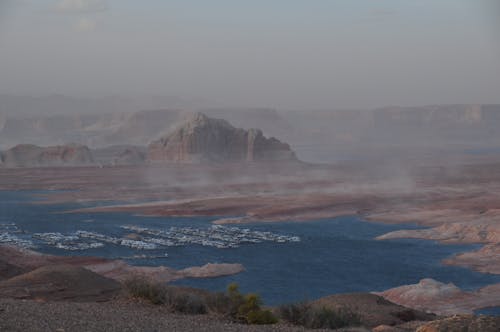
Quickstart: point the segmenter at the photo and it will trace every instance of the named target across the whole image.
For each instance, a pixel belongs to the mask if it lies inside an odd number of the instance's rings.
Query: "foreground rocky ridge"
[[[21,332],[28,331],[100,331],[105,332],[120,331],[177,331],[181,332],[202,331],[210,332],[215,331],[227,332],[240,331],[244,332],[261,331],[289,332],[310,331],[332,331],[319,329],[309,330],[299,327],[283,324],[267,326],[256,326],[235,324],[210,315],[203,315],[191,316],[171,313],[167,308],[140,303],[125,301],[115,301],[103,303],[43,302],[0,299],[0,330]],[[396,326],[380,325],[372,329],[364,328],[348,328],[337,330],[341,332],[426,332],[461,331],[466,328],[468,332],[497,332],[500,325],[499,318],[484,316],[461,315],[439,319],[429,322],[412,322],[401,324]]]
[[[254,326],[238,324],[210,315],[186,315],[172,313],[168,308],[141,303],[126,301],[114,301],[103,303],[88,302],[84,303],[64,302],[48,302],[24,301],[5,299],[0,299],[0,330],[12,332],[39,331],[47,332],[58,331],[86,332],[90,331],[101,332],[169,331],[188,332],[196,331],[205,332],[211,332],[215,331],[228,332],[240,331],[245,332],[270,331],[295,332],[306,331],[306,329],[283,324],[268,326]],[[368,331],[366,329],[345,330],[343,331],[362,332]]]
[[[283,322],[270,326],[252,326],[236,324],[223,317],[211,314],[207,315],[181,315],[173,313],[167,306],[155,306],[131,299],[123,292],[121,283],[91,271],[89,267],[100,264],[104,260],[88,257],[58,257],[38,254],[9,247],[0,247],[2,257],[0,261],[20,267],[16,276],[7,276],[4,272],[0,277],[6,279],[0,281],[0,329],[8,331],[23,331],[27,330],[52,331],[58,329],[77,331],[123,331],[165,329],[179,331],[201,331],[214,329],[221,331],[307,331],[303,328],[289,325]],[[334,294],[311,302],[312,307],[336,310],[348,310],[359,316],[361,326],[344,328],[337,330],[347,332],[384,331],[417,331],[421,332],[434,331],[454,331],[460,328],[468,327],[468,331],[494,332],[500,327],[500,318],[480,316],[456,316],[443,318],[393,303],[373,294]],[[181,291],[198,293],[207,291],[186,289]],[[27,272],[25,270],[40,264],[47,264]],[[70,264],[56,264],[63,261]],[[83,267],[77,264],[88,264]]]
[[[150,270],[137,267],[121,268],[119,273],[111,272],[106,268],[111,261],[90,257],[62,257],[46,255],[10,247],[0,246],[0,262],[4,265],[17,267],[17,272],[1,270],[0,278],[0,329],[14,331],[25,329],[32,324],[41,324],[45,321],[40,319],[40,315],[47,315],[52,309],[61,310],[59,316],[71,319],[51,319],[52,324],[57,320],[60,328],[69,328],[77,331],[82,324],[86,330],[91,324],[93,330],[115,330],[121,327],[127,330],[132,326],[129,321],[134,315],[128,312],[139,310],[146,317],[155,317],[150,322],[141,318],[135,322],[144,327],[156,324],[164,324],[163,320],[155,315],[159,312],[168,313],[170,324],[179,324],[175,330],[188,330],[193,327],[190,322],[201,320],[204,324],[199,327],[224,326],[230,331],[253,330],[254,328],[228,322],[226,318],[212,315],[205,319],[194,315],[189,322],[178,320],[177,316],[167,312],[168,308],[149,306],[141,302],[132,301],[124,291],[124,285],[135,277],[141,280],[151,280],[151,284],[166,281],[163,267],[160,276],[156,273],[159,269]],[[345,309],[352,310],[361,317],[360,324],[367,327],[374,327],[382,324],[397,325],[415,321],[428,321],[434,319],[434,315],[406,308],[392,303],[372,294],[347,294],[333,296],[315,301],[311,304],[317,308]],[[127,324],[123,326],[112,317],[103,316],[104,325],[89,322],[82,316],[74,317],[70,313],[84,307],[91,311],[98,310],[101,314],[111,308],[114,315],[127,315]],[[220,275],[220,266],[213,264],[202,267],[190,268],[177,272],[183,276],[192,277],[203,277]],[[271,327],[275,331],[283,330],[289,331],[305,329],[282,324]],[[207,291],[192,289],[179,289],[179,292],[188,292],[193,296],[207,293]],[[342,331],[367,331],[364,327],[342,329]],[[31,315],[21,315],[21,312],[31,311]],[[171,270],[167,272],[175,275],[177,271]],[[99,302],[107,302],[104,307]],[[49,329],[55,328],[51,324]]]

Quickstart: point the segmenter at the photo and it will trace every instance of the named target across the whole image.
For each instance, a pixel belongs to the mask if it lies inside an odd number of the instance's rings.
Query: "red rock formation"
[[[201,113],[197,113],[185,123],[176,129],[170,134],[150,144],[148,156],[150,161],[159,162],[195,163],[208,161],[215,162],[240,161],[281,161],[296,160],[295,155],[288,144],[281,142],[275,138],[264,138],[262,131],[255,129],[246,130],[234,127],[226,121],[221,119],[212,119]]]

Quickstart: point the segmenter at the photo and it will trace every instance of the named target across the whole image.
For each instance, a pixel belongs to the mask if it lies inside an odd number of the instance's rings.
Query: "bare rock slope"
[[[0,282],[0,297],[24,299],[63,300],[86,301],[101,301],[108,300],[119,292],[121,285],[116,281],[102,276],[82,267],[70,265],[47,265],[24,274],[19,275],[4,281]]]
[[[148,154],[149,160],[157,162],[197,163],[201,162],[256,161],[285,161],[296,160],[295,155],[288,144],[283,143],[275,138],[266,138],[260,129],[252,129],[246,130],[234,127],[225,120],[210,118],[201,113],[196,113],[171,133],[150,144]]]

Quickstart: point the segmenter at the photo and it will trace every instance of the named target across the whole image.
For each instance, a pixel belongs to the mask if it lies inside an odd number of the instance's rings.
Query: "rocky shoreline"
[[[203,266],[186,268],[181,270],[177,270],[164,266],[153,267],[143,266],[133,266],[128,264],[122,260],[111,260],[102,258],[81,256],[77,257],[65,256],[56,256],[38,253],[34,251],[7,246],[0,246],[0,262],[8,267],[4,270],[9,271],[14,268],[20,271],[27,272],[47,266],[66,265],[76,267],[81,267],[98,274],[104,277],[118,281],[122,281],[135,276],[141,276],[159,282],[169,282],[185,278],[211,278],[236,274],[244,271],[244,267],[240,264],[218,264],[208,263]]]

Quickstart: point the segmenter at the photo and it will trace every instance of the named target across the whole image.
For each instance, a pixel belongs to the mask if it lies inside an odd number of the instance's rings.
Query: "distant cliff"
[[[150,144],[148,150],[148,160],[155,162],[172,162],[185,163],[243,161],[287,161],[296,160],[295,154],[291,149],[289,145],[274,138],[266,138],[260,129],[252,129],[246,130],[234,127],[225,120],[210,118],[201,113],[196,113],[171,133]]]
[[[0,153],[0,166],[7,167],[32,167],[55,166],[73,166],[88,165],[94,162],[92,154],[88,147],[81,145],[74,144],[46,147],[42,147],[34,145],[22,144],[23,145],[18,145],[4,152]]]

